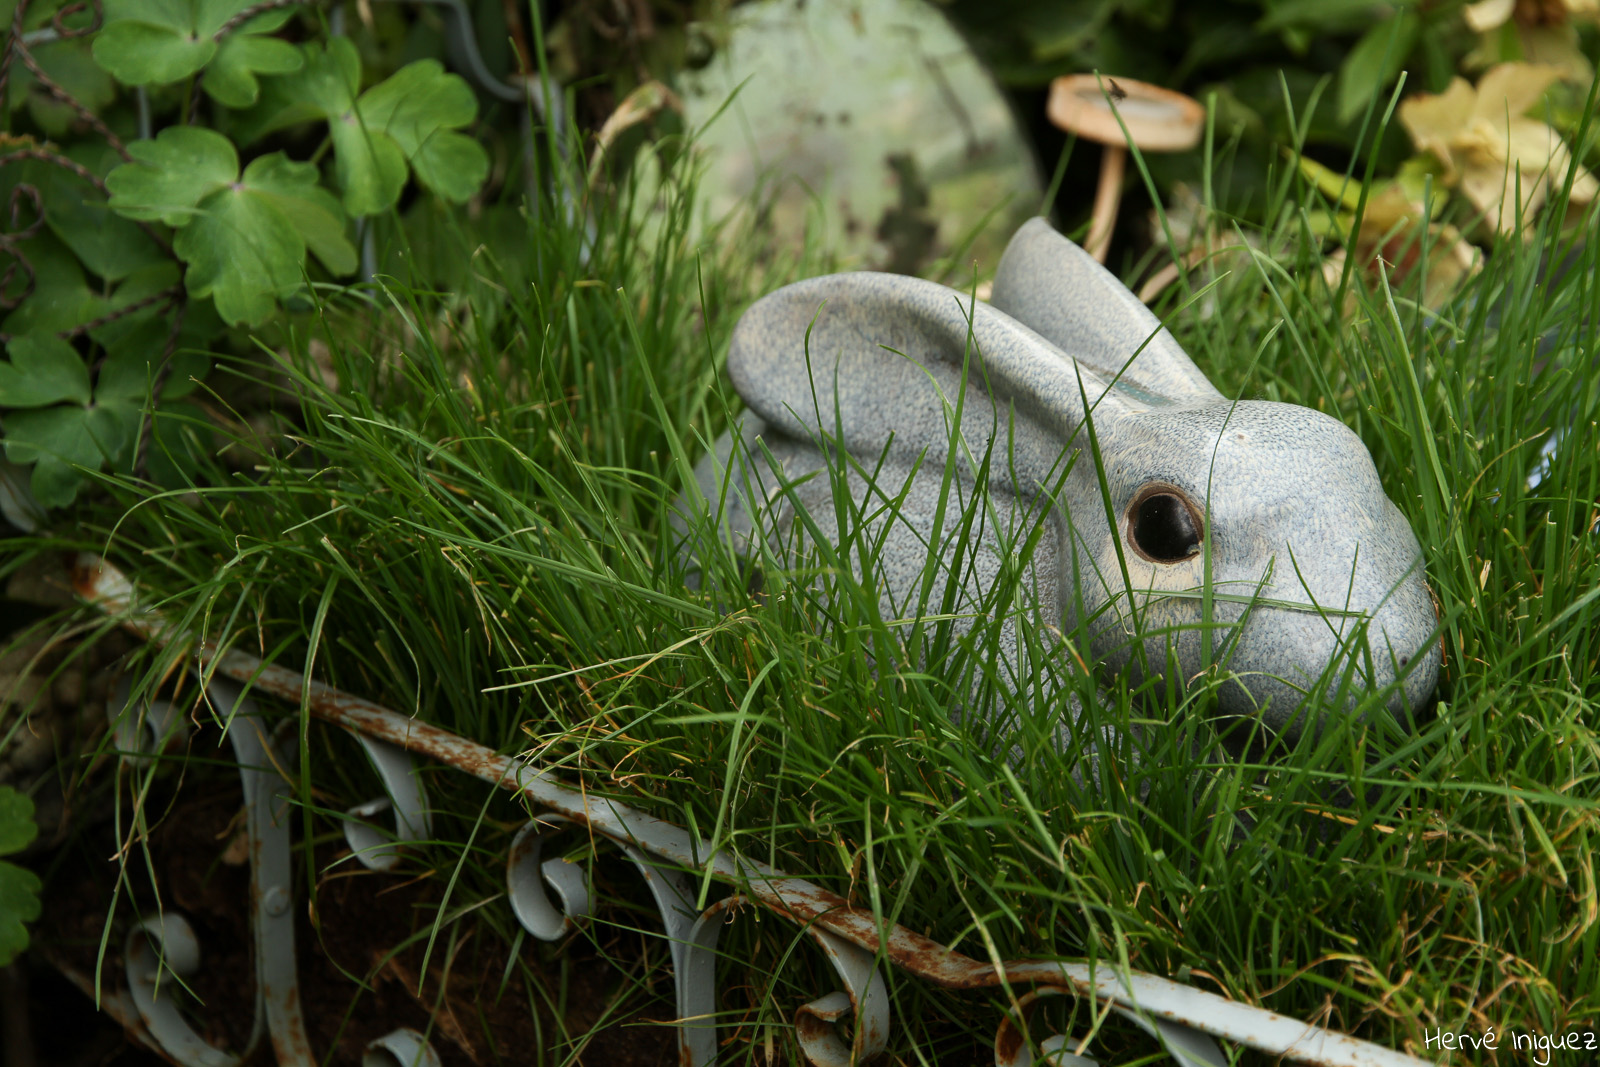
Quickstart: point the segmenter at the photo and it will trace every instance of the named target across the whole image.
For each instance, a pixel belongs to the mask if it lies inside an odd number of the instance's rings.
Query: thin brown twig
[[[57,34],[59,40],[68,40],[89,35],[103,27],[104,15],[101,0],[91,0],[87,3],[80,0],[60,9],[52,18],[52,27]],[[79,13],[87,9],[92,9],[94,16],[90,23],[81,29],[73,30],[67,27],[64,22],[66,18]]]
[[[45,215],[42,197],[37,188],[31,184],[19,182],[12,190],[9,203],[9,222],[10,228],[0,239],[8,244],[27,240],[34,236],[45,224]],[[21,214],[21,203],[24,199],[30,200],[34,214],[34,220],[26,226],[20,226]]]
[[[36,187],[26,183],[18,183],[12,190],[9,206],[9,232],[0,233],[0,253],[12,257],[0,277],[0,309],[8,310],[17,307],[31,295],[36,285],[37,277],[34,267],[18,246],[38,232],[44,224],[44,212],[42,198]],[[25,199],[31,199],[35,217],[28,226],[20,226],[21,201]],[[19,270],[26,274],[27,280],[20,292],[11,297],[12,284]]]
[[[157,303],[174,301],[181,297],[184,291],[182,285],[175,285],[123,306],[97,318],[76,326],[61,331],[57,334],[64,339],[70,339],[93,331],[105,325]]]
[[[269,11],[286,7],[302,5],[315,2],[315,0],[262,0],[245,8],[226,21],[213,35],[213,40],[220,43],[223,38],[243,24]]]
[[[7,90],[12,62],[23,36],[23,19],[29,0],[18,0],[14,11],[11,29],[6,41],[3,56],[0,56],[0,100],[9,100]]]
[[[105,138],[108,144],[126,161],[133,160],[122,140],[96,115],[76,98],[52,80],[42,69],[18,36],[7,42],[42,87],[60,102],[73,109],[76,114]]]
[[[212,40],[220,43],[227,35],[258,16],[272,10],[316,2],[316,0],[260,0],[239,12],[225,22],[212,36]],[[201,69],[189,86],[189,97],[185,113],[185,125],[192,125],[196,123],[202,95],[201,90],[204,82],[205,70]]]
[[[93,186],[96,190],[109,199],[111,194],[104,181],[87,168],[66,157],[42,147],[35,146],[17,150],[0,157],[0,168],[21,159],[34,159],[62,167]],[[133,220],[157,245],[168,256],[176,258],[176,254],[170,244],[153,225],[145,221]]]
[[[9,310],[18,306],[32,294],[37,281],[36,272],[31,263],[18,249],[8,242],[0,244],[0,253],[13,257],[0,275],[0,310]],[[27,281],[16,297],[9,297],[5,295],[10,289],[19,269],[27,275]],[[8,343],[11,338],[9,334],[0,334],[0,343]]]
[[[32,159],[52,164],[68,170],[83,180],[93,185],[98,192],[109,197],[109,192],[103,180],[86,167],[69,158],[44,148],[35,146],[15,150],[0,157],[0,168],[22,159]]]

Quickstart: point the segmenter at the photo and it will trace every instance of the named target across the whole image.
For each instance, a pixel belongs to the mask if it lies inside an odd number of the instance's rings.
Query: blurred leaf
[[[299,69],[304,61],[301,54],[291,43],[274,38],[236,33],[223,40],[202,84],[207,93],[224,106],[238,108],[250,106],[259,98],[260,86],[257,75],[274,75],[290,73]]]
[[[7,416],[5,445],[8,459],[15,463],[24,464],[47,458],[97,469],[107,460],[117,461],[131,442],[139,417],[139,409],[118,400],[105,403],[60,405],[44,409],[14,412]]]
[[[174,227],[186,226],[197,217],[201,200],[233,182],[238,176],[238,156],[231,142],[216,131],[197,127],[168,127],[154,139],[137,141],[127,147],[134,161],[119,167],[106,178],[112,208],[127,218],[145,221],[160,221]]]
[[[41,44],[33,52],[34,58],[47,76],[92,112],[97,112],[110,105],[116,94],[114,82],[93,60],[87,40],[75,39]],[[49,137],[66,138],[79,118],[75,110],[43,89],[32,74],[20,63],[13,63],[11,73],[11,107],[17,107],[26,102],[30,116]]]
[[[108,460],[115,464],[124,460],[134,439],[140,418],[140,408],[122,401],[86,405],[66,404],[55,407],[10,413],[6,419],[5,453],[11,462],[23,465],[34,463],[31,487],[37,501],[46,508],[63,506],[72,502],[83,479],[75,467],[97,470]]]
[[[1346,210],[1354,211],[1359,204],[1362,188],[1361,181],[1333,171],[1308,157],[1300,156],[1297,161],[1301,171],[1317,188],[1324,196]]]
[[[230,324],[257,325],[273,312],[277,299],[300,287],[307,246],[291,220],[252,184],[274,157],[264,157],[250,165],[241,184],[220,190],[204,200],[202,216],[178,233],[173,247],[189,266],[184,282],[190,294],[212,297],[222,318]],[[309,173],[302,192],[316,192],[314,169],[302,164]]]
[[[420,183],[447,200],[461,203],[476,193],[488,176],[488,154],[477,141],[454,130],[471,123],[477,115],[477,100],[463,79],[446,73],[436,60],[424,60],[408,65],[362,95],[357,107],[368,127],[378,129],[392,137],[409,160]]]
[[[1339,73],[1337,114],[1341,122],[1350,122],[1360,115],[1374,96],[1392,84],[1415,45],[1422,22],[1414,11],[1407,9],[1375,25],[1365,33],[1341,65]]]
[[[1399,117],[1419,150],[1433,153],[1443,165],[1440,180],[1458,187],[1480,212],[1506,232],[1516,226],[1518,218],[1534,211],[1543,203],[1552,182],[1564,182],[1574,161],[1558,130],[1526,114],[1540,107],[1548,89],[1562,74],[1558,68],[1513,63],[1499,65],[1485,74],[1476,88],[1459,78],[1442,94],[1419,94],[1401,103]],[[1579,165],[1573,179],[1571,202],[1581,204],[1593,200],[1600,190],[1595,177]],[[1520,190],[1520,202],[1511,210],[1505,206]]]
[[[34,822],[34,805],[31,798],[8,785],[0,785],[0,856],[14,854],[29,845],[37,835],[37,827]]]
[[[8,964],[29,945],[29,934],[24,924],[36,920],[40,913],[39,893],[43,885],[34,873],[11,863],[0,860],[0,967]],[[34,805],[29,797],[8,785],[0,786],[0,855],[12,854],[27,846],[37,837],[37,826],[34,820]]]
[[[120,280],[139,268],[167,261],[167,257],[151,237],[131,220],[112,211],[98,191],[62,167],[40,166],[37,183],[44,200],[47,225],[90,271],[108,281]]]
[[[194,485],[195,474],[211,447],[211,428],[202,410],[187,402],[165,404],[154,414],[148,458],[149,478],[168,489]]]
[[[95,396],[98,401],[129,401],[143,406],[159,370],[170,333],[169,322],[153,318],[144,321],[120,338],[102,365],[96,385]],[[160,395],[163,400],[178,398],[192,391],[209,368],[209,361],[204,355],[175,346],[166,382]]]
[[[1326,32],[1332,30],[1346,30],[1366,25],[1371,21],[1376,5],[1370,0],[1266,0],[1267,13],[1255,24],[1259,32],[1272,32],[1291,27],[1303,27]]]
[[[1040,5],[1025,13],[1019,13],[1018,29],[1028,43],[1033,59],[1046,61],[1067,56],[1091,43],[1117,7],[1114,0],[1063,0],[1063,2]]]
[[[217,41],[217,34],[230,20],[251,6],[253,0],[106,0],[104,29],[97,35],[92,52],[102,67],[127,85],[173,84],[206,70],[203,86],[218,102],[230,107],[244,107],[256,102],[259,90],[256,74],[281,74],[297,70],[302,62],[299,52],[288,42],[257,36],[280,28],[293,13],[287,8],[264,12]]]
[[[83,360],[70,344],[51,334],[36,334],[13,338],[7,346],[10,363],[0,363],[0,406],[16,408],[32,408],[67,400],[88,403],[90,396],[89,374]]]
[[[455,131],[476,119],[477,101],[467,83],[434,60],[415,61],[358,96],[362,66],[355,45],[346,38],[333,38],[324,45],[304,45],[305,69],[292,78],[278,79],[266,97],[275,113],[264,110],[248,119],[245,136],[253,136],[296,122],[319,117],[327,121],[334,151],[336,182],[342,191],[345,210],[357,217],[388,211],[398,201],[411,166],[421,184],[451,201],[462,202],[478,191],[488,174],[488,154],[474,139]]]
[[[31,333],[52,333],[71,328],[99,317],[108,308],[105,298],[89,288],[79,260],[48,229],[20,245],[20,251],[30,260],[35,272],[35,286],[32,294],[0,324],[0,331],[15,335]]]

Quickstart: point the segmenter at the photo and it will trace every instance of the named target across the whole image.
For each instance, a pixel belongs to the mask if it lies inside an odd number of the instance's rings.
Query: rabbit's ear
[[[896,454],[937,460],[948,450],[953,412],[960,402],[965,445],[976,453],[997,434],[1008,446],[1019,477],[1054,469],[1083,422],[1085,396],[1098,426],[1145,407],[1070,359],[1054,345],[1009,316],[952,289],[928,281],[885,273],[853,273],[816,278],[782,288],[754,304],[736,326],[728,360],[730,378],[748,405],[777,432],[806,440],[823,430],[853,452],[875,455],[891,444]]]
[[[1024,224],[1013,237],[1001,260],[993,287],[991,303],[1051,341],[1076,360],[1097,371],[1104,380],[1125,384],[1159,402],[1182,402],[1223,399],[1160,322],[1119,280],[1077,245],[1057,232],[1040,216]]]

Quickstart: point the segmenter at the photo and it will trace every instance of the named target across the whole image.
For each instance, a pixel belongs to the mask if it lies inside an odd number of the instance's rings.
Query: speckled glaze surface
[[[1404,676],[1388,707],[1403,719],[1433,692],[1440,662],[1418,539],[1384,492],[1369,454],[1355,433],[1327,414],[1284,403],[1230,400],[1217,391],[1148,310],[1117,279],[1040,218],[1021,227],[1001,260],[990,304],[925,280],[873,272],[826,276],[791,285],[758,301],[737,325],[729,356],[729,375],[750,410],[696,470],[700,489],[737,551],[750,552],[752,531],[761,528],[777,548],[814,538],[839,543],[839,513],[827,473],[823,449],[836,442],[852,454],[849,488],[883,547],[873,574],[885,619],[914,613],[934,543],[936,560],[961,555],[936,578],[934,604],[948,587],[957,613],[977,613],[1018,541],[1042,522],[1043,535],[1020,565],[1030,609],[1070,634],[1084,623],[1096,660],[1109,675],[1127,665],[1150,673],[1180,672],[1185,683],[1203,671],[1206,642],[1234,677],[1219,694],[1223,715],[1258,715],[1272,727],[1298,732],[1297,710],[1333,661],[1359,663],[1357,686],[1386,686]],[[1152,526],[1135,526],[1141,503],[1154,494],[1184,502],[1207,538],[1189,554],[1163,561],[1146,554]],[[984,505],[972,535],[936,526],[941,493],[956,516],[977,491],[975,472],[987,467]],[[1031,677],[1013,627],[1002,628],[1002,653],[1018,677]],[[1104,465],[1097,471],[1087,444],[1085,401]],[[1209,627],[1202,596],[1208,551],[1213,593]],[[809,516],[802,537],[789,536],[798,506]],[[957,554],[958,535],[979,548]]]

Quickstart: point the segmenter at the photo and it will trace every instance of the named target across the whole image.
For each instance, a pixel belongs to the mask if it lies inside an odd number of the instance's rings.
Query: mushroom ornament
[[[683,507],[710,507],[717,532],[740,555],[783,565],[822,540],[836,550],[851,526],[877,549],[860,581],[878,592],[884,619],[905,619],[920,611],[954,613],[959,631],[992,606],[994,583],[1019,575],[1023,607],[1068,635],[1084,635],[1103,679],[1126,669],[1134,682],[1170,675],[1183,687],[1209,669],[1222,671],[1217,712],[1256,720],[1291,740],[1307,725],[1307,697],[1337,714],[1374,690],[1403,725],[1434,690],[1441,655],[1420,546],[1404,516],[1385,494],[1370,455],[1354,432],[1329,415],[1286,403],[1229,399],[1217,391],[1149,311],[1113,275],[1039,218],[1016,233],[999,264],[991,304],[926,280],[880,273],[839,273],[786,286],[755,303],[737,325],[728,359],[730,377],[748,409],[699,466]],[[1028,648],[1009,621],[1001,628],[999,653],[1014,679],[1031,679]],[[960,560],[952,554],[962,513],[974,516]],[[858,519],[839,506],[840,476],[855,500]],[[837,554],[837,566],[857,566],[862,558],[854,548]]]
[[[1191,97],[1143,82],[1097,75],[1068,75],[1053,80],[1047,110],[1051,122],[1061,129],[1104,145],[1098,186],[1084,248],[1098,262],[1105,263],[1119,204],[1129,144],[1145,152],[1175,152],[1193,148],[1199,141],[1204,124],[1205,110]]]

